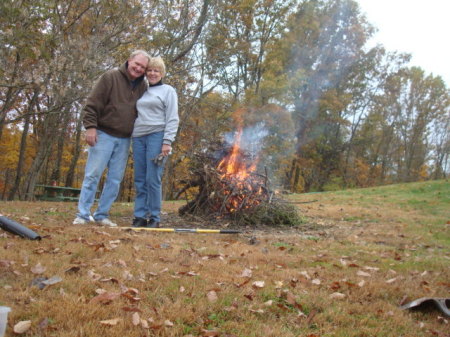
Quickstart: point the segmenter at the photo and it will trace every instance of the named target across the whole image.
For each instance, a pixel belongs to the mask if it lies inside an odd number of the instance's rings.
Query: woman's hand
[[[171,145],[167,144],[163,144],[162,147],[161,152],[163,156],[168,156],[170,153],[172,149]]]

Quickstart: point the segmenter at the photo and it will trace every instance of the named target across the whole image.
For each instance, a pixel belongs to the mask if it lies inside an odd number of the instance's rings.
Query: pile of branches
[[[226,155],[227,150],[196,154],[190,170],[193,178],[189,181],[185,181],[182,189],[177,193],[177,197],[184,193],[188,202],[178,210],[181,216],[188,214],[199,216],[208,219],[226,219],[240,225],[244,224],[257,225],[261,224],[268,225],[297,225],[302,222],[296,208],[284,201],[275,197],[274,193],[268,188],[269,182],[267,173],[263,175],[251,171],[246,178],[240,179],[232,175],[224,174],[222,170],[218,169],[220,159]],[[247,156],[243,153],[240,153],[243,162]],[[196,191],[192,198],[192,190]],[[191,194],[191,200],[188,199]]]

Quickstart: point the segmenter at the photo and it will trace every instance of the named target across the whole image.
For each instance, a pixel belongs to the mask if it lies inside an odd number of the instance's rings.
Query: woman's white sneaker
[[[74,225],[84,225],[88,223],[89,222],[84,219],[79,217],[76,217],[73,222]]]

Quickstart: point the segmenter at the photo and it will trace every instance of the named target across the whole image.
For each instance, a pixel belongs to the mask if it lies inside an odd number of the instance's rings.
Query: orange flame
[[[231,153],[223,159],[221,161],[218,166],[218,169],[224,173],[222,177],[227,176],[231,176],[236,179],[240,181],[244,180],[248,177],[250,173],[256,171],[256,163],[252,163],[248,168],[241,155],[240,145],[242,134],[242,128],[237,133],[235,137],[234,142]]]
[[[258,158],[252,160],[250,164],[247,162],[247,158],[241,148],[241,141],[243,133],[243,126],[242,113],[246,111],[243,109],[237,109],[234,114],[233,117],[237,125],[237,129],[232,148],[229,154],[222,159],[218,165],[217,168],[221,175],[221,185],[219,188],[222,194],[226,196],[224,203],[218,203],[217,207],[222,210],[224,209],[230,213],[234,213],[240,210],[249,209],[259,204],[268,195],[263,188],[265,181],[260,177],[252,174],[256,169]]]

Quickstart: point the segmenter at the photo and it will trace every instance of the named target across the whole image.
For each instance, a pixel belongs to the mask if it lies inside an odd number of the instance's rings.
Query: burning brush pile
[[[210,219],[219,219],[230,220],[237,224],[264,225],[298,225],[301,220],[294,206],[276,197],[269,187],[269,180],[267,174],[260,174],[256,172],[258,160],[240,148],[241,130],[236,135],[233,145],[227,148],[222,144],[216,144],[216,149],[211,149],[205,153],[195,155],[191,169],[194,179],[188,182],[184,182],[184,187],[179,191],[178,196],[185,193],[194,197],[178,210],[181,215],[191,214]],[[195,190],[194,194],[187,191]]]

